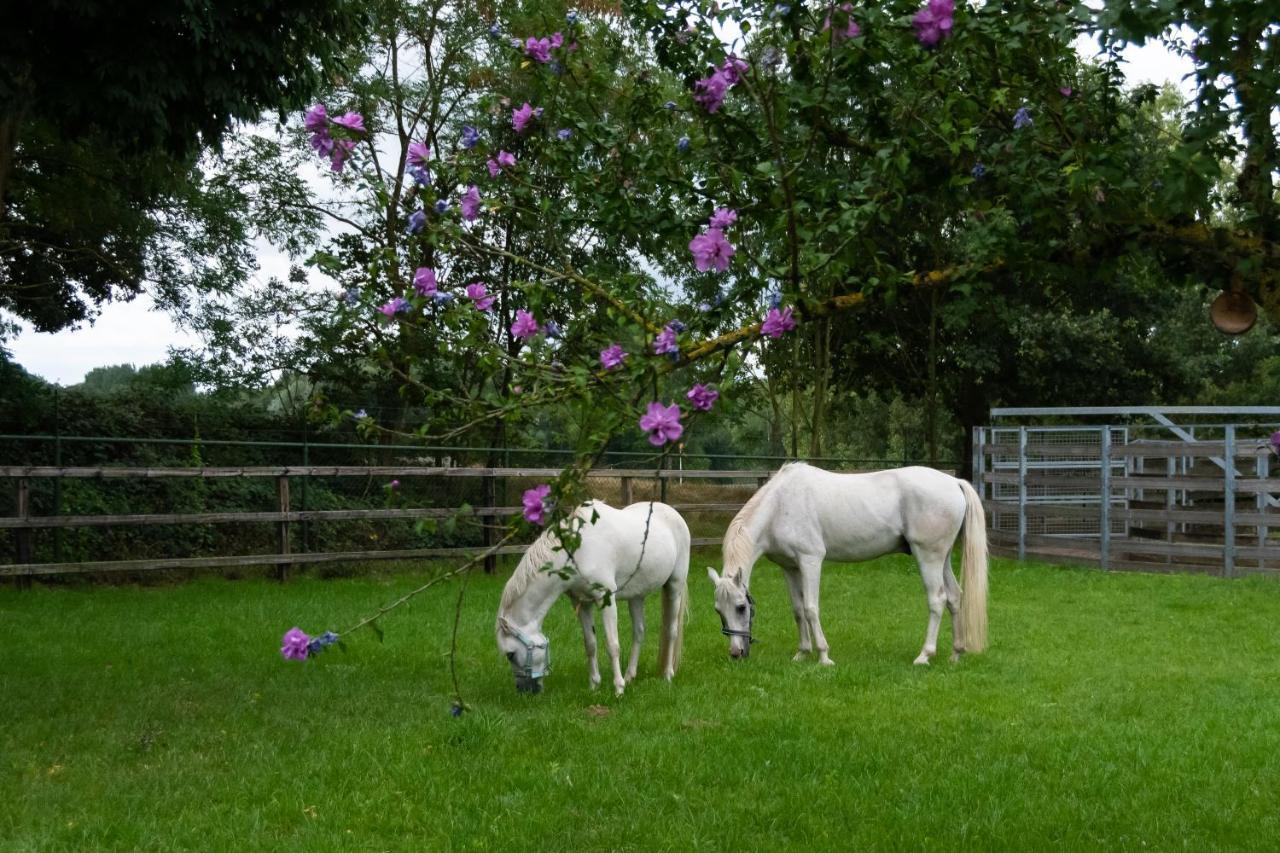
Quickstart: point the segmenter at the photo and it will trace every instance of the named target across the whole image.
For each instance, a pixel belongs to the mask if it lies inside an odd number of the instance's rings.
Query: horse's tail
[[[670,587],[664,586],[662,593],[662,629],[660,636],[658,657],[660,670],[664,675],[669,670],[673,677],[678,669],[681,661],[685,624],[688,619],[688,592],[687,581]],[[674,619],[674,637],[667,627],[672,625]],[[675,613],[672,609],[676,599]]]
[[[661,673],[665,676],[668,672],[673,676],[677,672],[681,660],[685,625],[688,619],[688,594],[687,571],[689,565],[691,549],[691,539],[686,523],[674,510],[670,511],[676,520],[677,560],[676,567],[685,569],[685,577],[677,583],[664,584],[662,591],[662,628],[660,635],[658,660]]]
[[[966,652],[982,652],[987,646],[988,557],[985,514],[981,499],[973,487],[965,480],[958,480],[966,501],[966,508],[963,529],[965,541],[963,555],[963,590],[960,611],[965,648]]]

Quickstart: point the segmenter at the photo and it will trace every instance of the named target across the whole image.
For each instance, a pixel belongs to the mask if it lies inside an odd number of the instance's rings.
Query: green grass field
[[[796,637],[779,571],[763,564],[755,573],[759,642],[747,663],[730,662],[701,567],[692,575],[693,609],[682,668],[673,686],[653,676],[659,603],[650,603],[650,634],[640,678],[622,699],[589,691],[576,619],[564,602],[548,618],[556,667],[542,696],[518,696],[493,642],[492,621],[503,579],[477,576],[467,590],[460,675],[473,712],[451,719],[446,654],[455,598],[449,586],[429,593],[384,619],[385,644],[367,633],[305,665],[279,659],[279,635],[295,623],[312,632],[342,627],[423,580],[421,575],[289,582],[202,580],[173,586],[0,589],[0,849],[610,850],[939,849],[1275,849],[1280,832],[1280,590],[1274,581],[1103,573],[996,561],[992,570],[991,649],[954,666],[946,663],[950,632],[932,669],[910,666],[922,640],[925,611],[918,576],[907,557],[870,564],[826,569],[822,613],[836,668],[791,662]]]

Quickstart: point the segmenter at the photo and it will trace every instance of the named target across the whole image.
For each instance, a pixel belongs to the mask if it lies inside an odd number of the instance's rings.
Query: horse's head
[[[506,658],[511,666],[516,688],[519,692],[540,693],[542,689],[542,679],[550,670],[549,640],[542,632],[525,632],[500,615],[497,625],[497,641],[499,650]]]
[[[743,579],[743,575],[740,571],[732,577],[720,577],[713,568],[707,567],[708,575],[714,586],[715,606],[722,623],[722,633],[729,637],[729,654],[731,658],[740,659],[749,657],[752,641],[752,631],[755,608],[754,601]]]

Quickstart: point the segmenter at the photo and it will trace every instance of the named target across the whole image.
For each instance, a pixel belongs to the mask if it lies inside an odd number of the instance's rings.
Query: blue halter
[[[544,636],[541,641],[536,641],[530,638],[514,625],[507,625],[508,631],[525,649],[524,660],[517,675],[531,679],[542,678],[551,671],[551,658],[548,639]],[[546,649],[544,666],[540,669],[534,669],[534,649]]]

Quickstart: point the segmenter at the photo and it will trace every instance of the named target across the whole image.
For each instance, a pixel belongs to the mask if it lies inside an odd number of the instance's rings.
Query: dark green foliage
[[[80,0],[49,3],[22,2],[6,13],[0,36],[0,306],[46,332],[81,323],[105,299],[130,297],[150,287],[162,305],[181,308],[191,293],[224,289],[243,280],[254,266],[236,206],[243,200],[224,183],[208,179],[196,164],[202,151],[218,146],[235,121],[255,121],[265,112],[299,108],[340,65],[344,52],[359,43],[365,19],[359,5],[348,0],[165,4]]]

